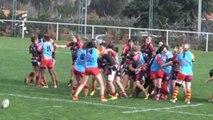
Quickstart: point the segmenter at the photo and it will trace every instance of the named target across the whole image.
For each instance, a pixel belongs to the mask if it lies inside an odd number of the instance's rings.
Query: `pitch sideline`
[[[180,114],[190,115],[194,116],[198,116],[213,117],[213,114],[209,114],[195,113],[186,112],[178,111],[171,111],[171,109],[180,108],[195,107],[203,105],[203,104],[184,105],[175,106],[171,107],[155,108],[146,108],[136,107],[122,106],[116,105],[112,105],[101,103],[89,102],[77,101],[77,102],[75,101],[63,99],[46,98],[40,97],[34,97],[23,95],[14,94],[10,94],[0,93],[1,96],[9,96],[22,98],[29,99],[44,100],[49,101],[49,100],[53,101],[64,102],[70,103],[83,104],[99,106],[104,107],[124,109],[132,109],[132,111],[125,111],[121,113],[125,114],[132,113],[142,112],[155,111],[164,112]],[[166,110],[167,111],[162,111],[162,110]]]

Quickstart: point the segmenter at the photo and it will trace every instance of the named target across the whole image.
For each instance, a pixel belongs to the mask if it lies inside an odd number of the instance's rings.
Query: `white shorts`
[[[113,71],[112,69],[111,74],[108,75],[108,79],[109,81],[113,81],[115,77],[116,71],[117,70]]]

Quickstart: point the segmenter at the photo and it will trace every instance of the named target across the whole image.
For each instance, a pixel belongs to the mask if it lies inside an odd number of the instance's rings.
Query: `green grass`
[[[10,102],[10,107],[7,109],[0,109],[0,120],[32,120],[36,119],[41,120],[84,120],[100,120],[104,119],[121,120],[162,120],[168,119],[173,120],[194,120],[192,119],[201,120],[206,119],[213,120],[212,106],[213,104],[206,102],[211,95],[212,91],[212,83],[207,84],[203,81],[208,78],[208,71],[212,68],[213,54],[212,52],[193,51],[197,60],[194,64],[194,78],[192,86],[192,105],[199,105],[194,107],[186,106],[184,102],[183,92],[180,92],[177,103],[173,104],[168,101],[162,101],[156,102],[152,100],[143,100],[141,95],[139,98],[120,99],[113,101],[109,101],[106,103],[102,103],[98,101],[98,93],[93,97],[88,97],[86,98],[81,94],[78,102],[72,102],[70,94],[70,88],[66,86],[70,76],[71,60],[71,56],[68,49],[58,49],[56,56],[56,69],[60,83],[60,87],[56,89],[52,88],[49,75],[47,75],[50,86],[48,89],[44,89],[37,87],[24,85],[24,79],[32,69],[30,61],[31,57],[27,50],[30,43],[30,39],[25,39],[4,37],[0,37],[0,99],[9,98]],[[133,111],[138,109],[140,112],[126,114],[124,111]],[[65,44],[66,41],[59,41],[58,44]],[[176,106],[180,108],[171,108]],[[166,107],[170,108],[167,111]],[[185,106],[182,108],[179,106]]]

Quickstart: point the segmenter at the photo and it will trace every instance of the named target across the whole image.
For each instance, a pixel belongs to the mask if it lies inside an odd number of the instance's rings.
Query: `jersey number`
[[[81,54],[80,59],[83,60],[85,59],[85,54]]]
[[[47,52],[51,52],[51,47],[49,46],[47,46]]]
[[[88,53],[92,54],[93,53],[93,49],[90,49],[85,52]]]

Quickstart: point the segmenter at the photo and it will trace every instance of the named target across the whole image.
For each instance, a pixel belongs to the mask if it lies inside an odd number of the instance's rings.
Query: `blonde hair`
[[[178,54],[179,50],[177,46],[176,46],[173,51],[174,54]]]
[[[187,51],[188,50],[190,49],[190,44],[187,43],[183,45],[183,50]]]

